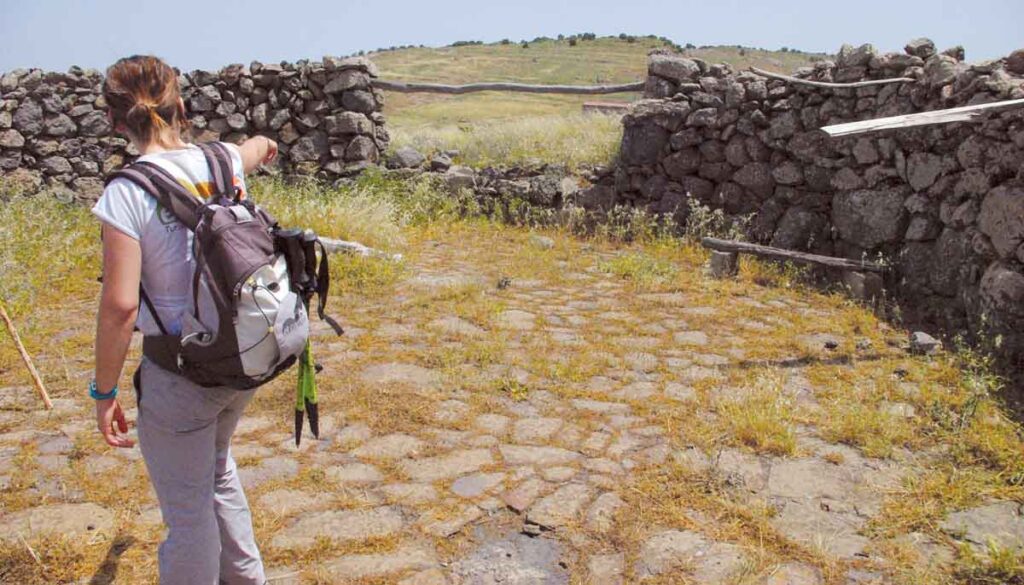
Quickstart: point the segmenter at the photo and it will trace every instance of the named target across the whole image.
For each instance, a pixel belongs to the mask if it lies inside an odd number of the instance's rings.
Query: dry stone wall
[[[909,76],[914,82],[857,88],[827,89],[777,80],[673,54],[651,54],[645,97],[625,118],[619,167],[580,197],[585,206],[629,205],[685,217],[687,195],[734,216],[752,215],[750,239],[775,246],[851,258],[884,256],[894,264],[889,284],[915,317],[953,332],[984,333],[1017,372],[1024,368],[1024,109],[1005,110],[979,123],[957,123],[831,139],[818,128],[831,124],[1024,97],[1024,49],[1004,59],[968,65],[959,47],[939,54],[926,38],[910,42],[902,54],[880,54],[870,45],[842,47],[834,61],[822,61],[796,72],[796,77],[833,83]]]
[[[326,56],[322,61],[275,64],[230,65],[217,72],[195,71],[178,76],[195,141],[223,140],[236,143],[259,133],[277,140],[281,151],[279,164],[285,172],[330,178],[350,174],[376,162],[390,141],[382,112],[383,94],[371,86],[378,72],[370,61],[360,58],[340,59]],[[65,73],[45,72],[37,69],[8,71],[0,79],[0,172],[34,188],[46,187],[63,191],[70,197],[93,199],[102,191],[103,176],[138,155],[127,141],[112,134],[100,89],[103,78],[101,72],[74,67]]]

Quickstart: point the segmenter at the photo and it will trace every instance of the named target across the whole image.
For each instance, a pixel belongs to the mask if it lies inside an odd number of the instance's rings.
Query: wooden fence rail
[[[457,94],[486,91],[502,91],[532,93],[563,94],[580,94],[587,95],[642,91],[644,87],[644,82],[638,82],[627,84],[587,86],[557,85],[535,85],[515,83],[498,82],[475,83],[463,85],[451,85],[427,83],[388,81],[378,79],[373,82],[374,86],[380,89],[405,93],[423,92],[428,93]]]

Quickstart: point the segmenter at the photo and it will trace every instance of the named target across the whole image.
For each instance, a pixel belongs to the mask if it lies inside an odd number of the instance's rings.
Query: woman
[[[159,551],[160,582],[165,585],[263,584],[267,580],[254,536],[249,508],[229,448],[231,436],[253,392],[221,388],[202,388],[143,359],[137,425],[141,450],[169,532]],[[147,193],[126,179],[111,180],[93,210],[102,222],[104,276],[95,343],[95,378],[90,386],[99,429],[109,446],[131,448],[127,422],[117,399],[117,389],[134,328],[149,336],[159,334],[158,322],[174,333],[180,330],[180,313],[185,309],[193,261],[191,257],[191,233]],[[155,56],[135,56],[122,59],[108,69],[103,89],[114,131],[127,137],[145,160],[161,166],[199,197],[210,196],[213,184],[203,152],[183,140],[189,126],[174,70]],[[231,147],[235,185],[245,194],[244,175],[275,158],[278,146],[271,140],[260,136]],[[139,307],[141,284],[157,315]]]

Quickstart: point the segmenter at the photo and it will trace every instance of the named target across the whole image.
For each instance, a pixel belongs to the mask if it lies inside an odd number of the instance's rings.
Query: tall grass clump
[[[96,288],[96,280],[101,270],[99,223],[85,206],[60,202],[50,193],[44,192],[34,196],[15,195],[0,206],[0,297],[10,313],[17,315],[77,298]],[[8,189],[3,184],[0,189]]]
[[[568,114],[559,116],[542,116],[446,125],[426,125],[406,128],[398,127],[392,130],[394,147],[410,146],[426,153],[455,149],[459,151],[458,162],[471,166],[510,165],[533,163],[539,161],[562,164],[573,168],[583,164],[608,164],[614,157],[622,136],[621,123],[617,116]]]

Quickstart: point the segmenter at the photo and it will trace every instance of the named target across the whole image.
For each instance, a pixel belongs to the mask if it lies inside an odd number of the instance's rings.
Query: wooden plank
[[[853,122],[822,127],[821,130],[834,137],[852,135],[885,130],[955,122],[972,122],[994,110],[1017,107],[1024,107],[1024,99],[1012,100],[973,105],[941,110],[936,110],[876,119]]]
[[[799,78],[771,72],[751,66],[749,70],[759,75],[770,78],[782,80],[790,83],[799,84],[822,88],[839,89],[852,89],[864,87],[897,83],[902,83],[915,82],[916,80],[912,78],[894,78],[844,83],[824,82]]]
[[[360,243],[325,237],[319,237],[320,240],[324,247],[324,250],[329,253],[351,253],[366,257],[374,257],[397,261],[402,259],[402,254],[391,254],[368,247]]]
[[[461,85],[452,85],[391,81],[378,79],[373,81],[373,86],[380,89],[405,93],[423,92],[428,93],[461,94],[485,91],[507,91],[512,92],[566,94],[604,94],[642,91],[644,87],[644,82],[614,85],[581,86],[561,85],[535,85],[500,82],[490,82]]]
[[[624,115],[631,105],[626,103],[589,101],[582,104],[582,113],[596,113],[614,115]]]
[[[814,264],[838,269],[868,272],[885,272],[888,268],[876,263],[825,256],[742,242],[712,238],[704,238],[700,241],[704,247],[718,251],[750,254],[760,257],[806,264]]]
[[[48,410],[52,410],[53,406],[42,380],[35,367],[30,356],[21,341],[18,332],[8,314],[2,301],[0,301],[0,317],[4,322],[9,333],[34,383],[37,392],[42,400],[44,407]]]

